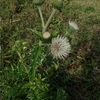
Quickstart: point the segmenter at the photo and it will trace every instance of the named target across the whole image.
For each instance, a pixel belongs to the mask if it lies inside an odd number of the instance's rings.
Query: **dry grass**
[[[71,3],[75,5],[75,4],[78,5],[79,5],[83,7],[89,6],[93,6],[96,10],[97,12],[100,11],[100,0],[73,0]]]

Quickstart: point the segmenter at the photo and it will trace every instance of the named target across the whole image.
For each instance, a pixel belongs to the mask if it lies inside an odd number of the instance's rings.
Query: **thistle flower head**
[[[67,56],[70,51],[71,47],[70,49],[70,45],[67,38],[59,36],[56,37],[52,39],[51,47],[51,51],[53,58],[58,59],[62,59]]]
[[[80,29],[79,28],[77,24],[73,22],[69,21],[69,25],[75,29],[76,30]]]

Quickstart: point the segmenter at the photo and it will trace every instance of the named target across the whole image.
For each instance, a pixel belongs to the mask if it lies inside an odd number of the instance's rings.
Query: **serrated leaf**
[[[30,31],[37,36],[37,37],[42,38],[42,34],[39,32],[35,30],[28,28],[29,32]]]

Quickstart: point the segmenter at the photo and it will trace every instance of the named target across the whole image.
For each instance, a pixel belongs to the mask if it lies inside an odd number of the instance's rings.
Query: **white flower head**
[[[77,24],[73,22],[69,21],[69,25],[75,29],[76,30],[80,29],[79,28]]]
[[[69,52],[70,54],[71,47],[70,49],[70,45],[67,38],[59,36],[56,37],[52,39],[51,47],[51,51],[53,58],[58,59],[62,59],[68,55]]]

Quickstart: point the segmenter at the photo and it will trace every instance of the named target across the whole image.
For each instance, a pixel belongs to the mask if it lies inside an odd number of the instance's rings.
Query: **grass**
[[[80,29],[81,30],[74,32],[76,33],[71,34],[72,38],[70,41],[71,47],[72,48],[71,52],[68,57],[63,61],[59,61],[60,63],[60,68],[57,70],[54,69],[54,65],[50,65],[51,61],[52,62],[51,58],[47,57],[46,63],[44,60],[43,65],[47,68],[39,68],[38,73],[41,73],[41,76],[37,76],[36,82],[38,82],[39,86],[46,91],[48,91],[46,95],[44,100],[54,100],[54,98],[56,98],[55,100],[100,100],[100,12],[99,14],[100,10],[99,4],[100,6],[100,1],[98,0],[70,0],[70,2],[65,5],[64,3],[64,8],[60,11],[57,12],[50,25],[48,29],[49,32],[56,31],[60,33],[58,34],[63,34],[65,31],[65,27],[68,21],[69,20],[73,21],[77,23]],[[34,88],[27,82],[29,81],[27,71],[25,71],[29,68],[30,60],[31,59],[29,53],[30,53],[30,49],[33,48],[33,45],[38,39],[35,35],[28,30],[28,28],[37,29],[35,30],[41,31],[42,29],[41,21],[36,6],[34,6],[30,0],[16,1],[6,0],[8,1],[1,0],[0,3],[0,7],[1,11],[0,16],[0,25],[1,43],[0,45],[2,49],[0,54],[1,56],[0,61],[1,86],[0,84],[2,90],[0,90],[2,94],[0,98],[1,100],[34,100],[32,99],[30,98],[34,98],[32,93],[33,93],[31,89],[28,88]],[[48,0],[46,0],[46,3],[42,6],[44,18],[45,22],[47,20],[49,16],[52,9],[52,6]],[[46,75],[46,83],[42,84],[41,85],[41,77],[44,78]],[[48,83],[49,83],[50,90],[47,89]],[[6,89],[6,88],[10,90],[9,94]],[[38,98],[37,99],[33,99],[36,100],[42,100]],[[64,0],[65,4],[68,1]],[[49,94],[50,98],[45,99],[47,98]],[[36,93],[38,93],[38,89],[37,88]],[[25,83],[27,83],[28,84],[26,87]],[[42,97],[44,96],[41,93]],[[20,74],[18,73],[20,70]],[[20,56],[21,53],[21,58]],[[22,63],[19,62],[24,62]],[[31,75],[30,78],[31,80]],[[19,90],[19,95],[18,93]],[[11,95],[12,97],[9,96]]]

